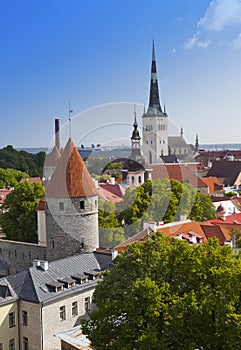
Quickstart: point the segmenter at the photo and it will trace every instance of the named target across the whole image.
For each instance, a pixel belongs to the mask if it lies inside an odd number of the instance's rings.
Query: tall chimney
[[[55,143],[56,147],[60,150],[60,138],[59,123],[59,119],[55,119]]]

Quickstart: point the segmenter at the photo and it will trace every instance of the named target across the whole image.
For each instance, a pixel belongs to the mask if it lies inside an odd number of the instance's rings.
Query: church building
[[[192,156],[192,149],[186,142],[183,136],[183,128],[179,136],[169,136],[168,131],[168,117],[165,106],[162,110],[160,99],[158,83],[154,42],[153,40],[152,49],[151,77],[150,84],[150,88],[149,103],[147,111],[144,111],[142,118],[143,149],[143,156],[146,162],[151,163],[163,163],[165,158],[171,155],[175,155],[177,159],[183,160],[184,159],[190,159]]]

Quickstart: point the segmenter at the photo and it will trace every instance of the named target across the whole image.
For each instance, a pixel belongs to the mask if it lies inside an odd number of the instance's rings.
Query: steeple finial
[[[181,138],[183,138],[184,130],[183,132],[183,127],[181,127],[181,131],[180,134]]]
[[[162,111],[160,103],[159,93],[157,77],[156,61],[155,54],[154,40],[153,38],[152,47],[152,55],[151,74],[150,90],[149,105],[149,109],[150,109],[156,113],[162,113]]]
[[[138,126],[136,116],[136,106],[134,103],[134,124],[133,125],[136,130]]]
[[[199,143],[198,134],[196,131],[195,145],[195,150],[198,151],[199,149]]]

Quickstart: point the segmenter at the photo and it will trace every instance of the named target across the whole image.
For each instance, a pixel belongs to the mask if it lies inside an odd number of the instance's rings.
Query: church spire
[[[153,39],[152,48],[152,55],[151,74],[150,91],[149,104],[149,108],[147,109],[151,109],[155,112],[153,113],[160,112],[162,113],[162,111],[160,103],[159,93],[157,75],[156,63],[155,52],[154,41]]]
[[[198,133],[196,132],[195,146],[195,150],[198,151],[199,149],[199,144]]]

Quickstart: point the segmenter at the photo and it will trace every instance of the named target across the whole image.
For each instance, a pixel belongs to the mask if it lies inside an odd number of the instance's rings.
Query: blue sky
[[[113,143],[130,136],[133,114],[133,105],[137,104],[138,119],[140,123],[144,103],[148,104],[152,38],[155,43],[159,84],[162,106],[165,102],[170,121],[179,128],[183,127],[185,136],[188,142],[194,142],[196,130],[201,143],[224,143],[241,142],[240,122],[241,112],[241,0],[235,0],[121,0],[117,1],[106,0],[0,0],[0,42],[1,46],[0,65],[0,120],[1,130],[0,147],[11,144],[17,147],[30,147],[49,146],[53,136],[54,118],[59,118],[63,127],[68,119],[68,105],[70,101],[74,119],[78,119],[78,123],[73,125],[75,141],[82,142],[84,133],[96,128],[101,134],[91,132],[85,143],[105,143],[109,137]],[[114,102],[126,102],[129,109],[123,110]],[[96,106],[110,104],[110,110],[101,108]],[[107,123],[114,124],[111,129],[104,127]],[[125,123],[125,130],[119,126]]]

